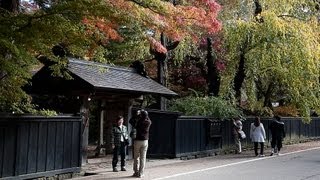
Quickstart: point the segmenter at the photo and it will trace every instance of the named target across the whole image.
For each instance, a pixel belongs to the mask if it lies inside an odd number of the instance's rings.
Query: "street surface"
[[[246,151],[241,154],[235,154],[221,155],[190,160],[181,160],[177,159],[163,160],[157,160],[149,159],[145,171],[145,177],[140,179],[169,180],[238,180],[320,180],[320,141],[316,141],[292,145],[288,145],[284,147],[280,156],[269,156],[270,149],[265,149],[266,157],[254,157],[254,153],[253,150]],[[78,180],[115,179],[131,180],[140,178],[132,177],[132,161],[128,161],[127,166],[128,171],[112,173],[111,162],[101,163],[90,165],[82,168],[84,169],[88,168],[86,172],[95,172],[96,175],[74,178]]]
[[[198,179],[203,180],[210,180],[214,179],[221,180],[257,180],[255,179],[264,180],[320,180],[320,152],[319,148],[314,150],[306,151],[290,154],[286,154],[279,156],[252,159],[246,160],[224,165],[218,166],[208,167],[205,169],[201,169],[193,171],[157,178],[157,180],[163,179],[188,180],[194,180]]]

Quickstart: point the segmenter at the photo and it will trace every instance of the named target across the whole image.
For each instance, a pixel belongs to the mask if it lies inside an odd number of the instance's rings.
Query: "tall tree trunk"
[[[215,64],[216,56],[213,55],[212,40],[211,38],[207,38],[207,61],[208,75],[207,79],[208,85],[208,95],[211,96],[218,96],[220,87],[220,77],[217,68]]]
[[[162,53],[156,52],[155,54],[155,58],[157,61],[157,76],[158,82],[164,86],[167,86],[167,53]],[[161,109],[162,110],[166,110],[166,99],[160,96],[157,99],[157,108]],[[161,37],[161,43],[165,48],[167,43],[166,41],[166,38],[162,32]]]
[[[272,107],[271,98],[274,86],[274,84],[275,83],[271,82],[270,83],[268,86],[268,88],[265,94],[264,105],[264,107]]]
[[[18,0],[0,0],[0,7],[4,9],[9,11],[10,12],[18,12],[19,8],[20,1]]]
[[[167,88],[168,70],[167,63],[168,53],[153,52],[157,61],[157,74],[158,82],[164,86],[166,86]],[[167,39],[163,33],[161,35],[161,43],[167,50],[168,51],[175,49],[178,46],[179,42],[180,41],[175,41],[171,43],[169,43],[168,44]],[[157,100],[157,108],[161,109],[162,110],[166,110],[167,106],[167,103],[166,98],[162,97],[158,97]]]
[[[167,87],[168,71],[167,63],[168,53],[163,53],[155,52],[155,59],[157,60],[158,72],[157,71],[158,82],[164,86],[166,86]],[[179,42],[180,41],[177,41],[170,43],[167,42],[167,39],[163,33],[161,33],[161,43],[165,48],[166,46],[167,51],[173,50],[174,49],[178,46]],[[157,104],[158,108],[162,110],[166,110],[167,108],[167,102],[166,98],[160,96],[157,100]],[[177,1],[173,0],[168,1],[174,5],[174,6],[178,4],[175,2]]]
[[[239,105],[241,102],[241,88],[245,78],[245,70],[244,66],[245,62],[245,55],[247,51],[247,44],[249,43],[245,43],[243,48],[241,48],[240,53],[240,59],[238,69],[234,78],[234,89],[236,94],[235,95],[238,100],[239,100]],[[262,7],[260,4],[259,0],[254,0],[255,7],[254,16],[256,17],[256,21],[260,23],[263,23],[263,18],[258,16],[260,15],[262,11]],[[248,38],[248,42],[250,39],[250,35]]]
[[[242,50],[240,55],[240,59],[238,68],[236,74],[234,78],[234,90],[236,94],[235,95],[238,100],[239,98],[239,103],[241,100],[241,88],[245,78],[245,70],[244,66],[245,62],[245,52],[246,51]]]

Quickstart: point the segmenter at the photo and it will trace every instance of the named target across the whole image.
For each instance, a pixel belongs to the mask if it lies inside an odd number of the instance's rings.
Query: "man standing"
[[[111,138],[111,142],[113,150],[113,158],[112,162],[113,172],[118,172],[117,166],[119,153],[121,157],[121,171],[126,171],[125,164],[125,155],[126,157],[125,150],[126,150],[125,147],[127,146],[128,138],[128,134],[127,127],[123,125],[123,121],[124,121],[122,116],[118,116],[116,124],[117,123],[112,129]]]
[[[134,141],[134,161],[133,168],[134,172],[133,176],[137,177],[141,177],[140,178],[144,176],[144,171],[146,160],[146,156],[148,147],[149,131],[151,125],[151,121],[148,116],[148,112],[142,109],[141,114],[141,118],[137,121],[136,126],[136,138]]]
[[[273,156],[274,153],[278,155],[282,147],[282,142],[284,137],[285,139],[285,133],[284,122],[282,122],[280,116],[275,116],[275,118],[271,123],[269,126],[269,130],[270,128],[272,138],[271,143],[271,148],[272,148],[270,156]]]

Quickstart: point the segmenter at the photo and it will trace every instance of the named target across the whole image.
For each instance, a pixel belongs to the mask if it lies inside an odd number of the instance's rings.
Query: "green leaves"
[[[293,103],[300,111],[300,115],[309,120],[310,109],[319,109],[319,104],[320,100],[319,93],[320,86],[319,82],[320,54],[320,40],[319,35],[320,29],[314,11],[314,5],[308,1],[285,1],[267,0],[262,3],[263,9],[261,15],[264,21],[261,23],[256,22],[255,18],[242,20],[236,20],[232,23],[225,25],[225,32],[226,42],[225,46],[228,50],[228,68],[224,78],[231,80],[230,76],[234,76],[234,72],[238,62],[240,51],[245,53],[245,62],[246,76],[245,83],[242,87],[248,98],[249,108],[257,101],[264,99],[258,98],[258,94],[263,94],[265,99],[270,84],[274,83],[275,88],[272,89],[271,98],[273,101],[277,101],[281,98],[286,97],[286,101]],[[230,81],[226,81],[223,86],[229,86]],[[259,88],[257,88],[257,82],[259,82]],[[244,50],[243,47],[249,47]]]
[[[181,112],[185,115],[194,116],[205,116],[214,117],[222,120],[225,119],[242,116],[242,112],[234,107],[234,106],[227,101],[223,99],[216,97],[193,97],[189,96],[189,97],[184,98],[173,101],[169,109],[173,111],[177,111]]]

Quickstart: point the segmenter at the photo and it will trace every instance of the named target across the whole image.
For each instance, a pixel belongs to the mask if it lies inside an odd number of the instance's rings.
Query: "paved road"
[[[158,180],[162,179],[175,180],[194,180],[198,179],[205,180],[210,180],[214,179],[219,180],[257,180],[255,179],[264,180],[320,180],[320,149],[312,149],[314,150],[302,151],[303,152],[285,154],[280,156],[267,157],[263,158],[246,159],[242,161],[235,162],[218,166],[208,167],[205,169],[199,169],[194,171],[184,172],[178,174],[174,174],[169,176],[156,178]]]
[[[183,160],[148,160],[145,176],[143,179],[152,180],[150,179],[161,180],[177,180],[181,179],[186,180],[204,180],[208,179],[221,180],[273,180],[320,180],[320,141],[314,141],[316,142],[311,142],[285,146],[282,151],[284,155],[260,158],[254,157],[253,151],[247,151],[242,154],[232,154],[181,161]],[[109,162],[96,164],[85,167],[88,170],[85,172],[94,172],[98,174],[97,175],[74,178],[77,180],[117,179],[128,180],[138,179],[133,177],[132,176],[132,161],[128,161],[127,172],[120,172],[116,173],[112,172],[111,163]]]

